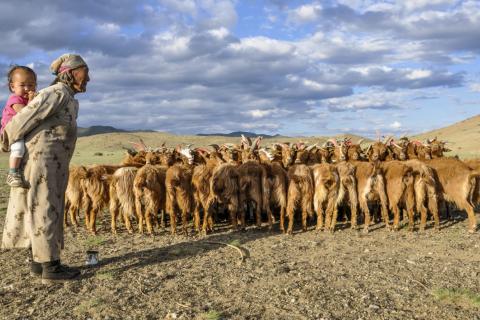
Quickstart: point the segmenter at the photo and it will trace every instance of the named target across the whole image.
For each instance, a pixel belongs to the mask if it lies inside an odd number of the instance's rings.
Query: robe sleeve
[[[2,150],[6,152],[10,150],[10,145],[19,140],[23,139],[45,119],[55,114],[64,107],[65,104],[68,100],[68,94],[58,88],[52,88],[52,90],[47,89],[41,92],[26,106],[18,113],[13,118],[5,127],[5,129],[1,137],[2,146]]]

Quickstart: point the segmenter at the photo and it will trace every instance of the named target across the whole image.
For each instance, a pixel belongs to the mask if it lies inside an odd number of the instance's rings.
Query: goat
[[[270,191],[266,168],[259,163],[258,148],[262,137],[257,137],[253,144],[250,139],[242,136],[242,163],[237,168],[239,176],[240,196],[239,202],[241,206],[248,206],[248,203],[255,202],[255,210],[256,226],[260,228],[262,223],[261,216],[262,209],[266,210],[269,224],[269,229],[271,229],[273,223],[269,205]]]
[[[152,219],[158,224],[157,214],[159,210],[165,211],[166,193],[165,182],[167,167],[159,165],[153,165],[155,156],[152,152],[147,152],[146,157],[145,155],[146,164],[138,170],[135,176],[133,184],[134,188],[136,214],[139,219],[139,232],[143,234],[143,220],[145,220],[148,234],[153,234]],[[144,212],[142,212],[142,202],[144,205]]]
[[[316,164],[310,168],[313,174],[314,188],[313,203],[314,209],[317,215],[317,222],[316,229],[320,231],[323,227],[324,215],[325,217],[325,231],[329,230],[333,231],[335,227],[337,216],[337,206],[339,194],[340,179],[336,167],[330,164]]]
[[[394,216],[393,221],[393,230],[399,230],[400,212],[400,206],[403,205],[406,209],[408,213],[410,230],[413,230],[413,225],[415,201],[413,169],[399,161],[390,161],[386,162],[381,162],[380,165],[383,170],[386,183],[386,190],[390,209],[393,213]],[[385,221],[385,222],[388,227],[388,221]]]
[[[379,200],[381,207],[381,213],[387,228],[390,229],[388,214],[388,199],[385,186],[385,178],[382,170],[378,163],[367,162],[351,161],[350,163],[355,166],[355,176],[357,189],[358,201],[359,206],[364,215],[364,228],[363,230],[366,234],[369,230],[369,227],[371,220],[370,210],[368,206],[368,201]]]
[[[81,179],[85,177],[87,169],[83,166],[72,166],[69,170],[69,175],[67,187],[65,193],[65,201],[64,224],[68,227],[68,221],[67,216],[70,215],[70,222],[76,227],[80,226],[79,225],[77,218],[80,208],[82,204],[83,194],[83,190],[81,184]],[[88,221],[87,226],[88,228]]]
[[[288,176],[289,184],[287,194],[287,208],[286,213],[289,218],[287,233],[292,235],[295,210],[299,206],[302,212],[302,230],[306,232],[307,226],[307,216],[313,216],[313,202],[314,188],[313,177],[310,168],[305,164],[308,159],[311,146],[307,148],[303,145],[298,144],[291,148],[284,145],[284,148],[292,149],[294,151],[295,161],[293,165],[288,168]],[[289,159],[283,159],[284,164],[292,161]],[[291,154],[291,150],[287,150],[282,154]],[[284,232],[284,226],[280,223],[280,229]]]
[[[454,202],[458,208],[466,211],[468,216],[468,231],[471,233],[475,232],[477,227],[473,201],[471,196],[477,187],[478,178],[480,177],[480,170],[473,171],[463,162],[454,158],[439,158],[426,161],[427,165],[434,169],[439,181],[439,194],[443,201]]]
[[[337,201],[337,205],[344,203],[348,203],[350,208],[351,216],[351,228],[356,230],[357,226],[357,215],[358,201],[357,186],[356,171],[356,167],[352,163],[348,162],[340,162],[335,165],[338,173],[339,179],[339,192]],[[334,221],[336,223],[336,215]],[[334,231],[334,228],[331,229]]]
[[[265,200],[269,202],[266,204],[270,210],[267,210],[267,214],[271,214],[271,207],[280,207],[281,226],[283,224],[283,220],[286,212],[287,204],[287,195],[288,181],[287,172],[283,169],[281,161],[281,154],[279,159],[279,157],[264,149],[259,150],[261,164],[265,166],[267,172],[270,194],[270,198]],[[272,222],[274,219],[272,216]]]
[[[366,151],[366,154],[370,162],[371,161],[380,161],[393,160],[393,157],[391,149],[389,147],[390,142],[392,138],[391,136],[385,138],[383,142],[379,140],[369,146]]]
[[[428,206],[428,210],[432,213],[435,223],[435,229],[439,231],[439,220],[438,205],[437,182],[432,168],[431,168],[421,161],[416,159],[407,161],[404,163],[413,169],[415,196],[416,208],[417,212],[420,212],[421,216],[420,230],[422,231],[425,229],[427,216],[427,208],[425,204]],[[410,229],[413,229],[414,225],[410,225]]]
[[[182,220],[182,228],[185,235],[188,235],[187,226],[188,218],[193,206],[192,178],[195,154],[189,146],[183,149],[177,148],[177,152],[183,163],[177,163],[167,169],[165,182],[167,198],[166,196],[166,210],[170,216],[171,235],[176,234],[176,222],[177,212],[180,211]]]
[[[210,180],[210,193],[217,203],[226,205],[230,215],[230,218],[233,230],[237,230],[238,221],[240,217],[241,228],[245,229],[245,210],[240,211],[239,205],[240,197],[239,176],[236,165],[232,163],[222,163],[215,167],[212,173],[212,176]],[[211,214],[211,209],[205,213],[209,215],[204,217],[203,231],[206,232],[207,226],[204,222],[208,222]]]
[[[134,181],[138,168],[134,167],[123,167],[116,170],[110,178],[109,194],[110,198],[111,228],[112,233],[116,235],[116,221],[119,214],[121,212],[128,233],[132,234],[133,230],[131,224],[130,218],[136,214],[135,206]],[[137,215],[137,221],[141,221]]]
[[[96,219],[97,215],[104,207],[108,207],[109,203],[109,181],[107,176],[112,174],[121,166],[105,165],[95,165],[87,169],[81,183],[84,196],[85,214],[85,220],[88,230],[94,234],[96,234]]]
[[[205,156],[205,163],[194,167],[192,177],[192,183],[195,201],[194,220],[194,225],[197,232],[200,232],[200,210],[203,209],[204,215],[203,227],[202,229],[204,233],[206,233],[213,230],[213,221],[210,212],[212,209],[214,199],[211,193],[210,182],[214,169],[222,161],[220,154],[218,154],[216,146],[214,146],[215,150],[208,154],[208,151],[204,150],[200,151],[200,154]]]

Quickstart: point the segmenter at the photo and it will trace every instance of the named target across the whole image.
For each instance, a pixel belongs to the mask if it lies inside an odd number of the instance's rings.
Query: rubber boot
[[[59,260],[43,263],[42,264],[42,284],[61,283],[68,281],[75,280],[80,274],[80,270],[76,268],[72,268],[61,264]]]

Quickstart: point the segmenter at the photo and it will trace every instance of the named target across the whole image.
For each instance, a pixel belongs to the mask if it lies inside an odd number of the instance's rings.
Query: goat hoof
[[[368,234],[369,233],[369,229],[368,228],[364,228],[363,231],[364,234]]]

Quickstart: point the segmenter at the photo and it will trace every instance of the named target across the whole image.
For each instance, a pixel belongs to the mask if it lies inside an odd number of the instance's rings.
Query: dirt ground
[[[277,224],[273,232],[249,227],[246,232],[230,232],[225,224],[208,237],[186,236],[171,237],[165,230],[154,237],[143,235],[129,235],[123,230],[115,237],[108,232],[109,217],[106,213],[101,220],[99,235],[90,237],[83,229],[66,229],[66,247],[62,257],[65,263],[83,268],[81,279],[69,283],[46,286],[30,275],[26,250],[1,251],[0,306],[0,319],[458,319],[480,319],[480,233],[468,234],[463,214],[452,221],[444,221],[440,233],[429,229],[424,233],[401,230],[395,233],[389,232],[379,223],[368,235],[346,228],[332,234],[312,230],[302,233],[297,224],[294,236],[280,235]],[[86,252],[89,248],[99,250],[100,264],[94,267],[85,266]],[[0,191],[0,231],[3,227],[8,190]],[[245,258],[242,263],[240,252],[233,247],[239,247]]]

